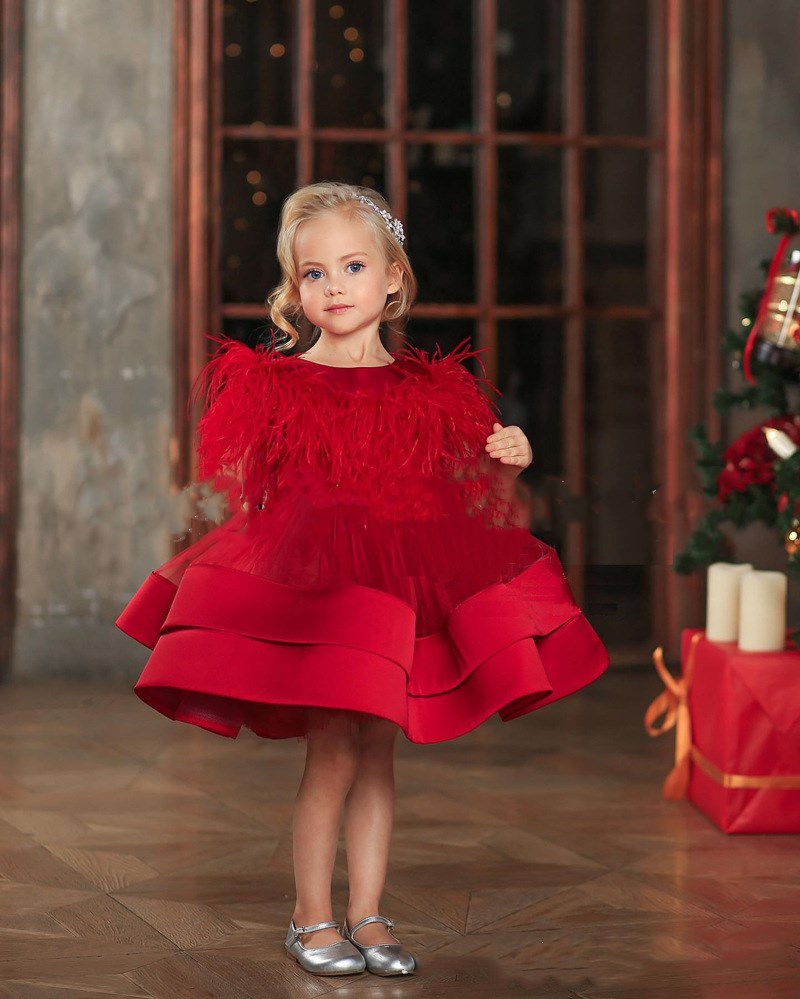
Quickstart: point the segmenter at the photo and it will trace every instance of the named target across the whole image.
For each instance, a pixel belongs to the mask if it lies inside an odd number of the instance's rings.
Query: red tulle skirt
[[[395,723],[412,743],[435,743],[468,734],[495,713],[507,722],[574,692],[598,678],[608,666],[608,653],[574,600],[556,551],[521,526],[497,528],[465,510],[454,483],[434,482],[425,517],[396,519],[378,514],[368,502],[347,501],[320,482],[292,490],[255,514],[239,511],[151,573],[117,619],[117,627],[153,651],[134,689],[143,701],[166,716],[236,739],[243,725],[265,739],[305,738],[319,720],[343,714],[352,719],[379,717]]]

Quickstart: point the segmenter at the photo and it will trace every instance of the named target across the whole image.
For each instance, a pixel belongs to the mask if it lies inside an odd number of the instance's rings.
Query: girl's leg
[[[368,717],[360,724],[357,773],[345,802],[345,829],[349,882],[349,899],[346,915],[349,928],[366,915],[381,914],[380,903],[385,881],[394,814],[394,744],[399,729],[396,724],[383,718]],[[396,944],[397,940],[389,934],[387,927],[379,923],[369,923],[357,932],[356,939],[364,946],[375,944]]]
[[[351,719],[346,716],[332,717],[315,711],[307,741],[306,762],[293,813],[293,857],[297,900],[292,917],[297,927],[332,920],[331,883],[338,842],[342,804],[353,782],[357,767],[357,732]],[[301,943],[307,947],[318,947],[341,941],[342,937],[335,928],[326,928],[301,936]],[[324,722],[324,728],[316,723],[318,718]]]

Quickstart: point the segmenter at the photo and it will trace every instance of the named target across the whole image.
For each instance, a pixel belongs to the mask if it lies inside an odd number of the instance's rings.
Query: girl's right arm
[[[199,479],[210,482],[215,491],[227,494],[232,513],[246,503],[251,510],[263,502],[270,476],[278,458],[280,435],[274,432],[280,423],[278,402],[280,376],[277,370],[284,358],[260,347],[254,350],[242,342],[228,338],[209,337],[221,345],[201,371],[192,388],[192,400],[205,388],[205,403],[196,431]]]

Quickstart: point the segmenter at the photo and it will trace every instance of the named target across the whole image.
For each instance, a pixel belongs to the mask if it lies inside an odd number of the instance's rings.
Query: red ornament
[[[754,484],[772,484],[774,480],[774,466],[777,456],[770,447],[763,432],[763,427],[774,427],[781,430],[789,436],[794,443],[800,446],[800,426],[793,415],[784,415],[769,419],[744,433],[731,444],[723,453],[723,469],[718,478],[717,485],[717,498],[721,503],[733,492],[740,492]]]

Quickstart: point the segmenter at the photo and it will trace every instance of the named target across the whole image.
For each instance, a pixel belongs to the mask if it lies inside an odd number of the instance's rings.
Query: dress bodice
[[[396,358],[392,363],[370,366],[333,366],[305,359],[300,355],[292,355],[291,360],[299,368],[311,369],[312,376],[319,377],[327,383],[336,385],[342,388],[365,389],[379,388],[393,384],[401,378],[402,362]]]

